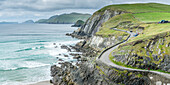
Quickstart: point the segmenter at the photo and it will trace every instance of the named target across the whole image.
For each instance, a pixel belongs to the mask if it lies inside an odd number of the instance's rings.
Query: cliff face
[[[121,36],[115,37],[117,36],[105,37],[98,36],[95,36],[91,37],[91,38],[87,40],[87,44],[92,48],[100,51],[104,48],[110,47],[111,46],[115,44],[121,42],[119,41],[123,41],[124,38],[128,36]]]
[[[125,13],[124,11],[114,10],[106,10],[102,12],[97,12],[92,15],[85,23],[83,26],[73,33],[73,35],[82,37],[85,36],[91,36],[91,38],[87,39],[87,44],[85,45],[88,45],[93,48],[97,50],[102,50],[102,49],[112,45],[119,42],[123,40],[124,37],[125,37],[127,36],[122,36],[116,37],[115,36],[105,37],[95,35],[95,33],[99,31],[100,27],[102,27],[102,24],[107,21],[111,18],[117,15],[119,15]]]
[[[125,12],[117,10],[112,11],[110,10],[106,10],[103,12],[98,12],[94,13],[92,17],[90,17],[80,29],[76,32],[74,32],[74,34],[82,36],[86,36],[84,35],[89,36],[93,36],[97,31],[98,33],[99,29],[102,25],[102,24],[111,18],[117,15],[119,15],[125,13]]]

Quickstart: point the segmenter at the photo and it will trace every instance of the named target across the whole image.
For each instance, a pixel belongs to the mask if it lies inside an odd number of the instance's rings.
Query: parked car
[[[168,23],[170,21],[160,20],[162,21],[158,22],[159,23]]]
[[[139,35],[139,33],[137,33],[134,35],[135,37]]]

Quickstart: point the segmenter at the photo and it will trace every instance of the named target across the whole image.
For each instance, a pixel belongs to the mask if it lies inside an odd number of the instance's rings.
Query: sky
[[[105,6],[113,4],[138,3],[156,2],[159,3],[170,4],[170,0],[0,0],[0,22],[3,21],[18,22],[22,22],[26,20],[30,20],[31,19],[35,21],[39,19],[46,18],[44,19],[51,17],[49,16],[57,15],[65,13],[77,12],[82,13],[87,13],[92,14],[99,9]]]

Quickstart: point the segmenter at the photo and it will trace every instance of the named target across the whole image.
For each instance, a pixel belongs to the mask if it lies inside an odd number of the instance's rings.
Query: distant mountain
[[[18,24],[18,22],[0,22],[0,24]]]
[[[33,24],[35,22],[32,20],[28,20],[22,23],[26,24]]]
[[[73,24],[77,22],[79,20],[85,21],[92,15],[88,14],[76,13],[72,13],[68,14],[64,14],[58,15],[53,16],[48,19],[41,19],[35,22],[37,23],[41,23],[54,24]]]

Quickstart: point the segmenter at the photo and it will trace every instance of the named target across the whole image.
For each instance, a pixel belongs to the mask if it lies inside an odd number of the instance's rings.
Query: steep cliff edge
[[[95,34],[95,33],[99,31],[99,29],[102,25],[102,24],[111,18],[117,15],[119,15],[125,13],[124,11],[116,10],[106,10],[103,12],[97,12],[92,15],[93,16],[89,18],[82,27],[73,33],[74,34],[82,36],[91,36]]]
[[[107,37],[103,34],[95,34],[100,31],[100,29],[104,23],[108,22],[107,21],[115,16],[120,15],[126,13],[125,11],[121,10],[110,10],[108,9],[103,11],[98,11],[93,14],[85,23],[85,24],[78,29],[79,30],[74,31],[71,35],[78,38],[86,38],[86,43],[87,41],[86,45],[88,45],[93,48],[100,51],[104,48],[106,48],[114,44],[124,40],[128,35],[127,33],[123,32],[115,31],[111,29],[108,30],[111,31],[112,34],[107,33]]]

